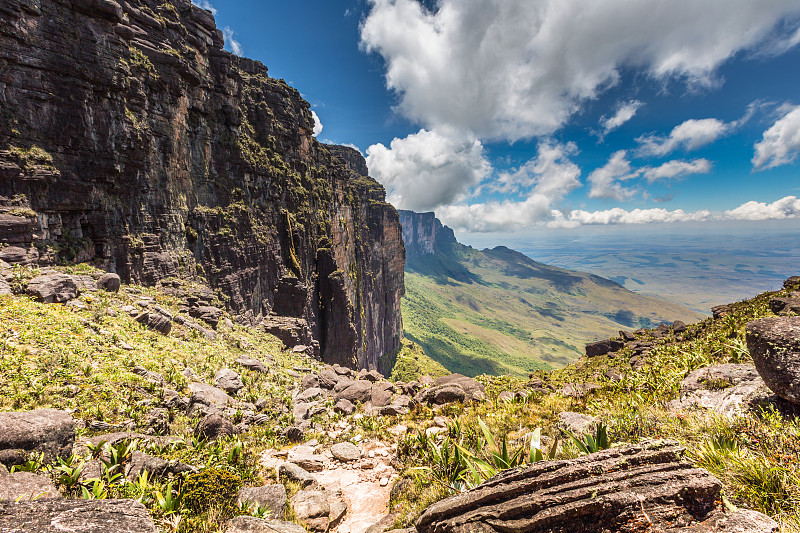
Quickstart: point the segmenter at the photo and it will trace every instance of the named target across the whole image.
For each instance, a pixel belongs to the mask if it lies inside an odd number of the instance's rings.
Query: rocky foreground
[[[236,326],[221,308],[214,312],[169,283],[156,290],[120,284],[117,278],[94,271],[84,273],[20,271],[8,281],[27,295],[0,295],[2,386],[0,437],[0,531],[183,531],[380,532],[403,526],[418,531],[775,531],[795,528],[797,404],[800,319],[773,302],[798,299],[796,279],[787,280],[786,290],[729,306],[724,314],[697,324],[675,324],[630,333],[587,347],[587,357],[562,371],[533,375],[530,380],[452,375],[391,382],[378,372],[321,364],[300,347],[291,346],[259,329]]]

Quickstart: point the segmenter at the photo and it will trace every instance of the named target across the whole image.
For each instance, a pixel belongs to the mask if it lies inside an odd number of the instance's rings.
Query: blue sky
[[[228,49],[263,62],[274,77],[284,78],[308,99],[323,126],[319,140],[356,146],[366,155],[371,174],[386,186],[389,198],[397,207],[432,211],[460,232],[509,234],[588,225],[699,222],[718,224],[733,220],[792,220],[800,215],[800,183],[797,160],[800,144],[800,0],[552,0],[436,0],[421,4],[415,0],[211,1],[219,28],[225,28]]]

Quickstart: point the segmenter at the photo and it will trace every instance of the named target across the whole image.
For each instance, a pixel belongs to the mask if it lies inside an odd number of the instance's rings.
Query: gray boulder
[[[800,317],[770,317],[751,322],[746,325],[746,337],[748,349],[757,369],[767,386],[780,397],[794,404],[800,404]]]
[[[364,380],[346,382],[345,387],[335,393],[334,401],[338,401],[341,399],[345,399],[351,402],[358,402],[363,403],[371,400],[372,382]],[[335,388],[339,388],[343,382],[340,382]]]
[[[299,483],[305,487],[316,485],[316,480],[313,475],[306,470],[296,464],[289,462],[283,462],[278,467],[278,472],[279,478],[285,478]]]
[[[338,413],[346,415],[350,415],[355,413],[356,409],[355,405],[347,399],[342,398],[337,401],[334,406],[334,410]]]
[[[483,532],[610,531],[666,530],[678,524],[694,524],[711,518],[721,511],[721,483],[714,476],[683,461],[684,449],[674,442],[653,441],[640,444],[617,447],[569,460],[540,462],[525,468],[506,470],[474,489],[445,499],[430,506],[415,523],[419,533],[465,533],[470,530]]]
[[[105,273],[97,280],[96,285],[97,289],[106,291],[107,292],[118,292],[120,288],[121,284],[120,276],[114,273]]]
[[[26,472],[19,472],[9,473],[4,467],[0,467],[0,501],[25,501],[55,499],[60,499],[61,495],[48,476]]]
[[[126,477],[131,481],[135,481],[138,476],[147,471],[149,478],[164,478],[194,471],[195,469],[191,466],[176,460],[166,460],[137,451],[133,451],[126,470]]]
[[[260,360],[248,357],[243,356],[236,359],[235,362],[250,370],[266,374],[268,372],[268,368],[266,364]]]
[[[190,383],[188,387],[191,393],[190,402],[190,408],[196,405],[201,405],[221,409],[235,402],[225,391],[203,383]]]
[[[0,278],[0,296],[9,296],[13,294],[10,286],[1,276]]]
[[[318,373],[318,387],[329,390],[334,389],[337,383],[344,378],[338,374],[331,368],[327,368]]]
[[[29,281],[26,290],[27,294],[38,301],[45,303],[65,303],[77,297],[77,286],[72,277],[66,274],[54,273],[36,277]]]
[[[258,505],[259,507],[268,509],[271,513],[271,518],[283,519],[285,514],[287,503],[287,493],[285,487],[281,484],[273,484],[256,487],[244,487],[240,489],[237,497],[238,501],[242,503],[247,502]]]
[[[361,452],[359,448],[350,442],[341,442],[333,445],[330,450],[334,458],[340,461],[347,462],[351,462],[359,460],[361,457]]]
[[[300,385],[300,389],[304,391],[308,389],[317,388],[319,387],[319,377],[315,374],[306,374],[301,380]]]
[[[786,316],[800,314],[800,298],[796,297],[790,298],[774,298],[769,301],[769,305],[772,312],[778,315],[782,315]]]
[[[166,316],[157,312],[144,311],[134,318],[135,320],[148,328],[163,334],[165,335],[169,334],[172,328],[172,321]]]
[[[330,507],[325,493],[321,491],[308,489],[298,492],[292,499],[292,507],[299,520],[311,531],[322,533],[328,530],[329,524]]]
[[[6,412],[0,413],[0,463],[10,466],[24,463],[26,453],[33,452],[40,452],[45,454],[45,461],[52,462],[59,456],[65,457],[70,456],[75,439],[75,421],[69,412],[50,409],[22,412]]]
[[[467,394],[460,384],[454,383],[449,384],[437,385],[420,391],[414,399],[419,403],[442,404],[454,402],[465,402],[467,398]]]
[[[198,424],[195,429],[194,434],[196,437],[210,440],[215,439],[221,436],[231,436],[235,434],[234,426],[231,421],[217,414],[211,414],[204,417]]]
[[[461,374],[456,373],[436,378],[433,383],[434,386],[456,384],[462,388],[466,394],[466,400],[467,402],[483,399],[485,396],[485,389],[481,384],[472,378],[467,377]]]
[[[244,386],[244,385],[239,374],[228,368],[222,368],[215,375],[215,385],[226,392],[226,393],[236,395]]]
[[[316,399],[320,398],[324,393],[323,389],[316,387],[312,387],[304,390],[299,394],[295,397],[295,401],[300,402],[309,402]]]
[[[594,357],[604,355],[608,353],[617,351],[623,348],[625,345],[623,341],[618,339],[607,339],[587,344],[585,347],[585,352],[587,357]]]
[[[575,412],[560,412],[558,418],[558,427],[566,431],[579,438],[583,435],[589,433],[593,434],[598,421],[595,417]]]
[[[0,531],[9,532],[42,533],[127,533],[156,533],[156,527],[146,507],[140,503],[133,500],[50,500],[14,503],[0,502]]]
[[[250,516],[239,516],[230,520],[226,525],[225,533],[307,533],[304,527],[297,524],[281,520],[267,519],[263,519]]]
[[[383,407],[388,405],[391,403],[394,387],[390,382],[383,381],[381,382],[377,382],[372,385],[370,400],[374,407]]]

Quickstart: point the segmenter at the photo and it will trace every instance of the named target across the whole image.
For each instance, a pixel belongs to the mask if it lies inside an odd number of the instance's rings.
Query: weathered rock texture
[[[270,78],[263,64],[222,51],[223,39],[210,13],[184,0],[36,0],[9,0],[0,4],[0,241],[21,249],[23,262],[91,261],[126,280],[152,285],[163,278],[201,275],[227,299],[231,311],[254,324],[275,311],[303,320],[324,361],[389,371],[401,337],[400,300],[403,289],[404,250],[397,211],[385,201],[385,190],[367,175],[366,163],[356,150],[319,144],[312,135],[314,123],[307,103],[285,81]]]
[[[800,404],[800,317],[768,317],[748,323],[746,327],[746,337],[748,349],[757,369],[767,386],[780,397],[795,404]]]
[[[63,533],[156,533],[156,528],[146,507],[140,503],[132,500],[79,500],[53,500],[12,503],[0,503],[0,531],[35,533],[50,533],[56,531]]]
[[[699,527],[703,521],[714,520],[719,516],[719,499],[721,483],[709,473],[681,462],[682,448],[671,442],[651,442],[611,449],[571,460],[542,462],[526,468],[509,470],[489,480],[475,489],[451,497],[434,504],[421,516],[416,525],[420,533],[438,532],[482,532],[609,531],[626,532],[686,527]]]
[[[8,466],[24,463],[27,453],[43,453],[46,461],[55,461],[58,456],[68,457],[71,453],[75,438],[75,421],[69,412],[51,409],[44,409],[25,412],[8,412],[0,413],[0,462]]]

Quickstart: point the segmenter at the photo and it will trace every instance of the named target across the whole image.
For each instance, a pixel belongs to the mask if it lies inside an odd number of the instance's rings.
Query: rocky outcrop
[[[629,532],[651,530],[722,531],[717,524],[732,517],[722,512],[720,502],[721,483],[709,473],[681,461],[683,449],[672,442],[651,442],[615,448],[571,460],[540,462],[526,468],[507,470],[474,489],[448,498],[432,505],[417,521],[416,528],[421,533],[513,532],[580,531],[606,531]],[[777,526],[770,519],[757,513],[762,525]],[[751,531],[771,531],[767,528]]]
[[[780,397],[794,404],[800,404],[800,317],[770,317],[748,323],[746,327],[746,337],[748,349],[757,369],[767,386]]]
[[[166,278],[203,276],[223,297],[240,320],[254,324],[271,314],[304,320],[324,361],[389,372],[400,344],[404,251],[397,211],[385,201],[385,190],[367,175],[364,160],[356,150],[320,144],[312,135],[313,122],[308,103],[282,80],[272,79],[263,64],[222,51],[223,38],[210,13],[185,0],[7,1],[0,8],[0,243],[17,249],[14,262],[48,264],[64,261],[91,262],[129,282],[153,284]],[[204,309],[202,319],[216,319]]]
[[[0,503],[0,531],[23,531],[27,533],[49,533],[56,531],[63,533],[156,533],[156,528],[146,507],[140,503],[132,500],[52,500],[12,503]]]
[[[679,398],[669,403],[672,409],[681,410],[701,408],[711,410],[724,416],[733,417],[744,414],[754,405],[764,398],[764,394],[769,392],[754,365],[728,363],[705,367],[695,370],[688,374],[681,384]]]
[[[50,409],[44,409],[25,412],[8,412],[0,413],[0,462],[6,465],[11,466],[24,463],[26,455],[31,452],[44,454],[45,461],[54,462],[58,456],[68,457],[71,453],[75,438],[75,421],[69,413],[65,411]]]

